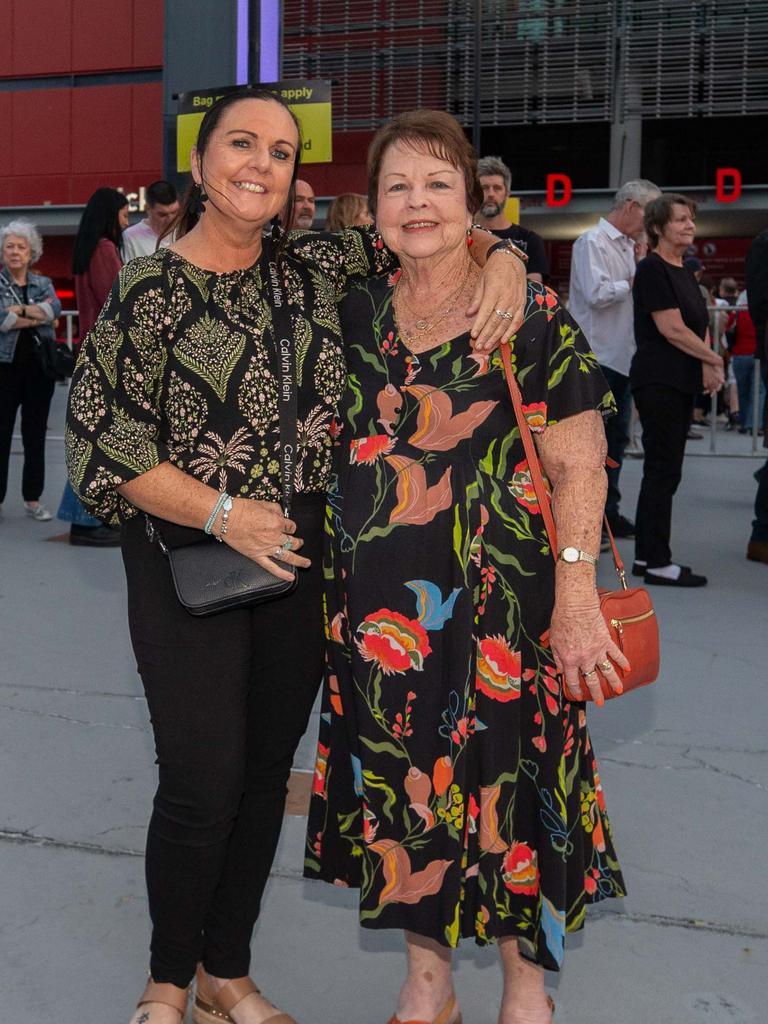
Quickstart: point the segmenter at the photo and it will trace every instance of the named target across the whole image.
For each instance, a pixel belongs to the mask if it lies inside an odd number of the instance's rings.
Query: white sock
[[[634,564],[639,567],[646,567],[647,565],[647,561],[638,559],[634,559]]]
[[[681,567],[675,563],[671,563],[663,567],[655,567],[649,570],[653,575],[663,577],[672,580],[676,580],[680,577],[681,571]]]

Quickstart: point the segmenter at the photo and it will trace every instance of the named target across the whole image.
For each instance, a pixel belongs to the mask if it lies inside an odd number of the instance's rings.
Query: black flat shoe
[[[646,564],[640,565],[636,561],[632,563],[631,571],[631,575],[639,577],[644,577],[646,573]]]
[[[70,529],[69,540],[70,545],[79,546],[110,547],[117,547],[120,543],[120,529],[103,525],[96,527],[88,527],[72,525]]]
[[[646,570],[644,577],[646,583],[664,586],[690,588],[699,587],[707,585],[708,581],[705,576],[695,574],[686,566],[680,566],[681,572],[677,579],[672,579],[654,574],[652,570]]]

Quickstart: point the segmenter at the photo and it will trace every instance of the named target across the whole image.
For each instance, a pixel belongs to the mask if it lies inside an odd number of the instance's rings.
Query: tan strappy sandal
[[[456,997],[452,995],[448,1002],[434,1020],[430,1022],[413,1020],[405,1021],[401,1021],[397,1016],[393,1016],[387,1024],[462,1024],[462,1017],[461,1012],[454,1020],[452,1017],[456,1007]]]
[[[204,970],[198,965],[196,976],[196,994],[192,1014],[193,1024],[234,1024],[229,1013],[247,996],[254,993],[260,995],[260,991],[249,976],[230,980],[214,995]],[[262,1024],[298,1024],[294,1019],[281,1011],[265,1020]]]
[[[187,1009],[189,993],[189,989],[182,989],[170,983],[158,983],[150,978],[137,1006],[137,1010],[147,1003],[157,1003],[169,1006],[178,1011],[180,1015],[180,1024],[184,1021]]]

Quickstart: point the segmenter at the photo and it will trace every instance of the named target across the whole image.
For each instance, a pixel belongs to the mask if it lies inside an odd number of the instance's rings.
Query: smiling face
[[[389,147],[382,159],[378,185],[376,223],[385,243],[396,255],[419,259],[432,257],[466,245],[466,231],[472,225],[467,203],[464,175],[451,164],[411,145],[398,142]]]
[[[29,243],[24,237],[15,235],[7,235],[3,241],[2,248],[2,262],[10,271],[18,273],[23,272],[28,268],[31,262],[31,249]]]
[[[254,226],[264,226],[286,205],[298,147],[298,132],[289,112],[278,103],[259,99],[243,99],[224,110],[218,123],[212,133],[202,159],[202,184],[209,197],[207,209],[212,207],[222,216],[234,218]],[[196,182],[201,182],[201,161],[197,151],[193,149],[192,160],[193,175]]]
[[[671,248],[682,253],[693,243],[695,236],[695,221],[688,206],[678,203],[674,203],[671,208],[670,217],[662,229],[660,235]]]

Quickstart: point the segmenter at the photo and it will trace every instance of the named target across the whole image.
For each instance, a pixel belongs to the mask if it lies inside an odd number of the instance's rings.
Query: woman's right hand
[[[277,577],[287,580],[293,579],[293,574],[285,568],[285,564],[301,568],[309,568],[310,560],[296,553],[304,544],[302,539],[296,536],[296,523],[284,516],[281,506],[274,502],[236,498],[230,513],[225,541],[238,552],[253,560]],[[283,546],[290,537],[291,550]]]
[[[706,362],[703,365],[703,390],[705,394],[711,395],[717,392],[723,387],[725,382],[723,362],[721,358],[718,364],[714,364]]]

